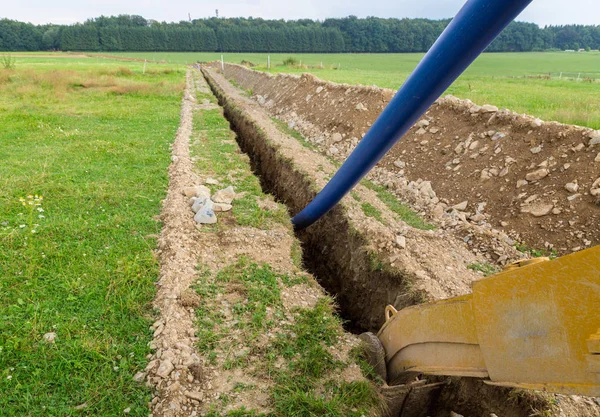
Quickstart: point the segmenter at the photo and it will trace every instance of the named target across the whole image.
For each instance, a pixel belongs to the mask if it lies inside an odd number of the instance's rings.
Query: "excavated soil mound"
[[[563,254],[600,244],[600,131],[540,120],[489,105],[481,106],[450,96],[437,101],[403,139],[399,141],[371,174],[372,178],[384,184],[400,180],[402,187],[401,197],[443,225],[461,229],[465,242],[477,246],[469,228],[463,223],[501,231],[501,238],[481,250],[492,260],[505,263],[512,257],[497,244],[502,240],[510,245],[521,243],[520,249],[544,249],[549,253]],[[393,96],[392,90],[325,82],[309,74],[298,76],[279,74],[275,76],[236,65],[226,65],[225,75],[253,94],[255,99],[273,115],[288,123],[291,128],[298,130],[326,154],[341,161],[346,158]]]

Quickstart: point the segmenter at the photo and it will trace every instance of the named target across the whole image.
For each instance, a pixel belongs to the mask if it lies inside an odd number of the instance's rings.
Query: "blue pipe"
[[[292,220],[296,230],[304,229],[314,223],[331,209],[364,177],[440,96],[495,38],[532,0],[469,0],[462,8],[440,36],[355,149],[322,191],[299,213]]]

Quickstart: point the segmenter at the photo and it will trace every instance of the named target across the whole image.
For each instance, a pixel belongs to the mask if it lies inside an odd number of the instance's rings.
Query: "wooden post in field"
[[[272,68],[271,67],[270,58],[270,54],[268,57],[268,69]]]
[[[340,70],[341,68],[341,63],[338,63],[338,68],[336,69]]]
[[[581,80],[580,79],[580,74],[582,73],[578,73],[577,81]]]
[[[143,72],[143,74],[145,74],[146,66],[146,58],[144,61]]]
[[[323,63],[321,60],[320,65],[321,70],[323,67]]]
[[[562,79],[562,72],[560,72],[559,79]]]
[[[222,54],[221,56],[221,62],[222,70],[224,73],[224,59]]]

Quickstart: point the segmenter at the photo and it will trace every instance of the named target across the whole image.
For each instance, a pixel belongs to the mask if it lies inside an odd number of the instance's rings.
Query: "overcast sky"
[[[189,12],[193,18],[214,16],[217,8],[221,17],[261,17],[267,19],[296,19],[303,18],[320,19],[353,15],[361,17],[372,16],[382,17],[409,18],[419,17],[435,19],[453,17],[466,0],[302,0],[298,1],[284,0],[222,0],[218,1],[196,0],[24,0],[0,0],[0,18],[6,18],[38,24],[45,23],[68,24],[84,21],[88,18],[103,15],[134,14],[161,21],[174,21],[187,20]],[[541,26],[553,24],[600,24],[600,0],[534,0],[530,6],[516,20],[535,22]]]

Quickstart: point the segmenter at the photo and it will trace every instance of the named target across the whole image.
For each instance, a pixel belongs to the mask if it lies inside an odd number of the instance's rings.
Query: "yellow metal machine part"
[[[398,312],[390,306],[386,309],[386,321],[377,336],[385,351],[388,380],[392,384],[405,382],[416,374],[487,377],[490,384],[590,396],[600,396],[600,245],[593,248],[562,257],[553,261],[532,263],[519,267],[513,267],[493,276],[474,282],[471,295],[406,308]]]

